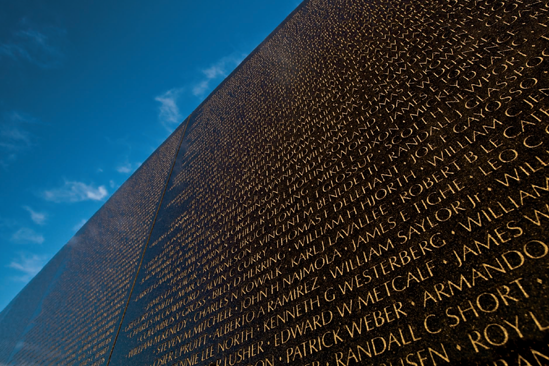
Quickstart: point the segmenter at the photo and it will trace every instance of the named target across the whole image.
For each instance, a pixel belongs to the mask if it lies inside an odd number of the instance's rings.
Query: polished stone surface
[[[37,285],[40,310],[17,310],[15,305],[0,315],[0,330],[16,323],[18,335],[2,336],[2,360],[6,364],[189,365],[300,365],[321,366],[376,365],[549,365],[548,271],[549,167],[549,3],[545,1],[335,1],[307,0],[232,73],[180,127],[155,156],[163,163],[152,162],[133,177],[138,180],[98,213],[95,226],[85,227],[54,263],[34,280],[46,286],[54,280],[53,292]],[[21,312],[21,321],[9,317],[14,310]],[[102,225],[113,229],[105,241]],[[30,288],[19,296],[33,297]]]

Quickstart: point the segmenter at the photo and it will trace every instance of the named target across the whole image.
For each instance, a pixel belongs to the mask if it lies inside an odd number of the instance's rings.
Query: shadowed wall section
[[[104,365],[108,357],[122,316],[144,247],[149,235],[184,129],[183,124],[159,147],[107,202],[12,302],[1,314],[0,328],[7,336],[2,335],[1,361],[6,364],[21,365]]]

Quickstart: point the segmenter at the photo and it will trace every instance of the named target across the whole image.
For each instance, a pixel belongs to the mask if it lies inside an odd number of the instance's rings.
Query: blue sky
[[[148,1],[140,0],[0,0],[0,156],[0,310],[2,309],[161,143],[169,134],[241,61],[299,5],[299,0],[254,1],[250,0],[169,0]]]

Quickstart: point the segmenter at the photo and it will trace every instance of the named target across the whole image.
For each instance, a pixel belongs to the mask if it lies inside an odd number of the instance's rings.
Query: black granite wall
[[[549,315],[548,288],[549,156],[549,1],[335,1],[307,0],[225,80],[73,240],[0,315],[0,360],[6,364],[81,365],[259,365],[347,366],[352,365],[549,365]]]

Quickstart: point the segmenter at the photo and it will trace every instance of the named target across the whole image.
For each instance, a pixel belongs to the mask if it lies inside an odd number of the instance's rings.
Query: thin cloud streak
[[[162,125],[170,131],[173,131],[173,127],[177,125],[182,122],[182,117],[179,108],[177,104],[179,98],[183,90],[182,88],[174,88],[167,91],[159,96],[155,97],[155,101],[159,102],[161,104],[159,108],[159,115],[158,117]]]
[[[212,88],[215,81],[219,81],[229,75],[245,58],[247,54],[234,54],[222,58],[205,69],[201,70],[202,76],[200,80],[186,88],[173,88],[154,98],[160,104],[158,118],[160,122],[169,132],[173,132],[174,128],[180,124],[183,120],[178,104],[183,92],[190,93],[194,96],[202,99]],[[122,173],[127,171],[118,171]]]
[[[63,50],[66,41],[66,32],[64,29],[52,26],[38,27],[30,24],[27,19],[23,19],[19,24],[19,29],[12,31],[11,37],[4,42],[0,42],[0,59],[7,58],[13,61],[26,61],[41,68],[48,69],[58,67],[62,65],[65,57]]]
[[[89,185],[82,182],[72,181],[65,181],[62,187],[44,191],[42,196],[45,200],[57,203],[71,203],[91,200],[92,201],[101,201],[108,195],[108,191],[103,185],[96,187],[92,184]]]
[[[47,217],[47,214],[40,212],[34,211],[31,207],[27,206],[23,206],[23,210],[24,209],[29,212],[32,221],[39,225],[44,225],[46,221]]]
[[[132,170],[131,165],[124,165],[116,168],[116,171],[123,174],[130,173]]]
[[[126,164],[119,165],[116,169],[117,172],[123,174],[127,174],[132,172],[138,168],[141,164],[142,163],[124,163]]]
[[[3,112],[0,122],[0,165],[6,167],[17,159],[19,154],[32,148],[35,144],[34,142],[35,138],[29,131],[29,127],[32,125],[37,124],[37,120],[31,116],[17,111]]]
[[[15,280],[21,282],[28,282],[33,277],[42,269],[46,262],[47,256],[43,255],[38,255],[34,254],[30,255],[21,254],[20,258],[18,260],[14,260],[6,267],[11,268],[23,273],[24,274],[20,276],[14,277]]]
[[[224,57],[219,60],[207,68],[202,70],[202,74],[204,75],[204,78],[195,84],[192,89],[192,92],[194,96],[202,98],[205,94],[210,88],[210,84],[214,81],[226,77],[244,60],[247,55],[245,54],[241,54],[237,55],[232,55]]]
[[[42,244],[45,239],[41,234],[36,233],[33,229],[24,227],[16,231],[11,237],[11,241],[16,243],[25,244]]]

